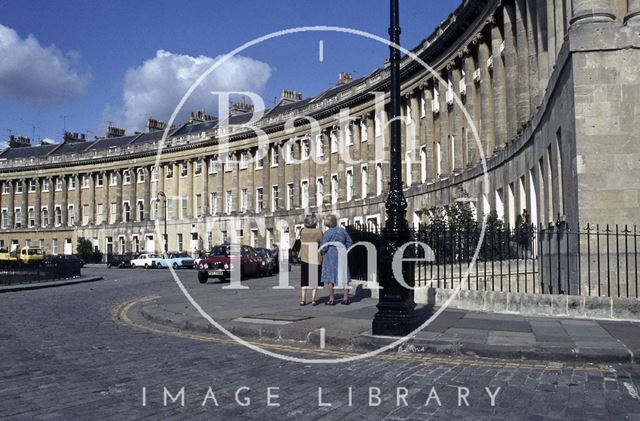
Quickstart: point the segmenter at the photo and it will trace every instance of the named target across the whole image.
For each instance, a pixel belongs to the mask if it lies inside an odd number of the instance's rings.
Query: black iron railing
[[[542,230],[539,239],[539,246],[545,256],[541,261],[541,286],[549,290],[543,292],[597,296],[639,298],[638,281],[639,274],[638,259],[638,246],[640,234],[635,226],[604,225],[589,225],[573,228],[561,225]]]
[[[51,257],[37,264],[20,264],[16,263],[9,265],[5,265],[0,268],[0,285],[7,285],[44,282],[73,278],[81,275],[81,263],[79,259],[75,259],[62,257]]]
[[[563,222],[545,228],[523,223],[516,228],[488,228],[480,245],[481,229],[476,227],[454,229],[420,225],[412,230],[413,240],[426,244],[429,250],[417,245],[411,251],[415,257],[426,259],[415,264],[415,277],[418,285],[427,285],[437,288],[453,289],[459,286],[463,289],[492,291],[638,298],[640,294],[638,279],[640,275],[638,247],[640,234],[636,226],[598,225],[572,229]],[[349,262],[352,278],[360,280],[367,280],[367,253],[362,246],[349,252]],[[354,242],[365,241],[378,245],[379,236],[377,227],[363,225],[347,228]],[[477,260],[471,263],[477,250]]]

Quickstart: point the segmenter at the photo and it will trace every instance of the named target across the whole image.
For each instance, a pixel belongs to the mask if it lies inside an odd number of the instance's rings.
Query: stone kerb
[[[511,292],[504,292],[461,290],[448,307],[467,310],[514,314],[529,316],[542,316],[593,319],[630,320],[640,320],[640,300],[628,298],[592,297],[568,295],[530,294]],[[435,304],[439,305],[448,300],[456,291],[449,289],[432,289],[426,288],[418,288],[415,292],[415,301],[419,304],[433,303],[434,299],[429,297],[435,295]]]

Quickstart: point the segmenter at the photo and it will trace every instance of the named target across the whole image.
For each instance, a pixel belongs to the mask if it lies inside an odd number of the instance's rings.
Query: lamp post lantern
[[[385,204],[387,219],[383,229],[378,259],[379,265],[378,270],[381,287],[379,301],[372,325],[372,331],[373,335],[392,336],[405,336],[418,327],[413,291],[402,286],[396,278],[392,270],[393,257],[401,246],[410,241],[411,236],[406,218],[407,203],[403,193],[401,166],[401,154],[402,148],[401,141],[400,100],[400,50],[390,45],[390,129],[391,134],[390,145],[390,190]],[[391,42],[396,46],[400,46],[399,0],[390,0],[390,23],[389,33]],[[406,284],[414,286],[414,266],[410,263],[404,263],[402,271]]]
[[[167,198],[165,193],[161,191],[157,195],[159,200],[162,198],[164,202],[164,230],[163,241],[164,245],[163,250],[164,248],[164,253],[167,254],[168,252],[168,243],[167,222]]]

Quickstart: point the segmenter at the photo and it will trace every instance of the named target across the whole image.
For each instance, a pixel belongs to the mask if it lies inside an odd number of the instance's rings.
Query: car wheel
[[[200,272],[198,274],[198,279],[199,283],[203,284],[207,283],[208,279],[208,275],[206,273]]]
[[[135,263],[131,263],[131,268],[133,269],[137,268],[136,267]]]
[[[144,265],[144,269],[148,269],[149,267],[149,265],[145,263]]]
[[[174,270],[177,269],[178,269],[178,265],[175,261],[173,264],[173,266],[172,264]]]

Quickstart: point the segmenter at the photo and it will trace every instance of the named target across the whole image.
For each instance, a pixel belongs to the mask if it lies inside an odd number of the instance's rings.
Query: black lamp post
[[[382,231],[381,247],[378,252],[378,271],[381,288],[378,309],[372,324],[372,331],[373,335],[394,336],[403,336],[413,331],[417,326],[417,321],[413,291],[403,287],[394,276],[392,269],[393,258],[398,248],[410,241],[411,236],[406,218],[407,203],[403,193],[401,166],[401,132],[400,109],[401,105],[400,84],[400,50],[390,45],[390,106],[391,133],[390,150],[390,168],[391,172],[390,189],[386,204],[387,221]],[[390,41],[396,45],[400,45],[399,0],[390,0],[391,24],[389,29]],[[414,286],[414,273],[413,264],[405,263],[402,271],[406,284]]]
[[[161,191],[161,192],[158,193],[158,197],[160,200],[160,198],[164,199],[164,238],[163,236],[164,244],[164,253],[167,254],[168,252],[168,244],[167,223],[167,198],[165,193]]]

